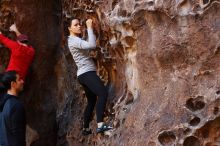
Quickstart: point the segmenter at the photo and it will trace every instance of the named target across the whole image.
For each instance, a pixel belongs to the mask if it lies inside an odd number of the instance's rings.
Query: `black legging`
[[[79,82],[83,87],[84,88],[87,99],[87,104],[86,108],[84,112],[84,128],[88,128],[89,126],[89,124],[92,119],[92,114],[97,100],[96,110],[97,122],[103,122],[104,112],[107,100],[107,95],[108,97],[107,91],[103,83],[99,77],[97,75],[95,71],[90,71],[85,73],[84,73],[78,77]],[[98,100],[97,98],[98,95]]]

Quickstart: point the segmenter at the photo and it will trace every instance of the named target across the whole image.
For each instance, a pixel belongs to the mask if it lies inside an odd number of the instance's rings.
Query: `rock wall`
[[[80,138],[74,127],[69,137],[71,145],[76,145],[76,141],[81,142],[81,145],[87,144],[96,145],[129,145],[152,146],[161,145],[168,146],[173,145],[194,146],[201,145],[205,146],[212,145],[219,145],[219,134],[218,130],[219,114],[219,69],[218,64],[220,60],[219,55],[220,20],[219,1],[199,0],[171,0],[167,1],[161,0],[150,0],[122,1],[118,0],[106,1],[76,1],[73,3],[67,0],[63,4],[65,17],[74,16],[84,19],[90,17],[94,18],[96,25],[101,25],[96,28],[101,48],[106,48],[111,57],[112,66],[108,72],[110,73],[114,72],[117,82],[112,77],[108,80],[114,87],[115,96],[111,97],[109,101],[113,106],[113,116],[108,113],[111,121],[116,128],[111,134],[109,138],[93,136],[86,138]],[[98,57],[96,62],[102,62],[103,58]],[[107,69],[109,66],[102,65]]]
[[[61,6],[61,1],[57,0],[38,1],[32,0],[15,1],[1,1],[1,27],[7,29],[14,20],[21,30],[30,36],[32,44],[36,48],[37,54],[30,73],[22,98],[26,105],[28,116],[28,145],[53,145],[63,146],[67,145],[74,146],[87,145],[136,146],[207,146],[220,145],[219,122],[220,115],[219,111],[220,103],[220,70],[219,66],[220,60],[220,0],[122,0],[94,1],[85,0],[77,1],[63,0]],[[76,78],[76,66],[66,45],[62,22],[71,15],[80,18],[84,25],[86,19],[90,18],[94,19],[94,27],[97,38],[97,49],[91,53],[98,67],[98,73],[108,89],[109,95],[105,119],[116,128],[106,136],[93,134],[84,138],[80,133],[82,126],[82,116],[86,101],[84,93]],[[0,54],[4,69],[9,59],[7,49],[1,49]],[[95,132],[96,124],[94,119],[91,126]]]

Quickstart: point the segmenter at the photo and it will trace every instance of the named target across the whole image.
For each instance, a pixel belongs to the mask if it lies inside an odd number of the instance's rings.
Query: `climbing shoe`
[[[104,123],[101,127],[96,129],[97,134],[98,133],[101,133],[105,131],[107,131],[113,129],[113,127],[105,124]]]
[[[83,128],[82,133],[82,135],[86,136],[87,135],[92,134],[92,130],[91,129]]]

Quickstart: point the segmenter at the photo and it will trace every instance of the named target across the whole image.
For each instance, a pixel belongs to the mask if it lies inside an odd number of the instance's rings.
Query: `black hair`
[[[17,72],[15,71],[8,71],[4,73],[1,75],[1,83],[0,92],[3,93],[10,89],[11,89],[11,82],[15,81],[13,82],[15,82],[17,77],[16,78]]]
[[[21,40],[23,41],[18,41],[20,42],[29,46],[30,46],[30,44],[28,40]]]
[[[69,29],[67,29],[71,26],[72,20],[76,19],[81,20],[79,18],[73,17],[66,17],[65,16],[63,25],[64,29],[64,34],[66,37],[69,36]]]
[[[17,37],[15,32],[11,32],[11,30],[6,36],[10,39],[14,41],[16,41],[16,39]]]

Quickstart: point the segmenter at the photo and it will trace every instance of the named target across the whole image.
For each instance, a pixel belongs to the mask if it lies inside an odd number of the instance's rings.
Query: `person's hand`
[[[92,19],[88,19],[86,22],[87,29],[88,28],[92,28]]]
[[[16,24],[12,24],[9,29],[9,31],[15,32],[16,34],[16,36],[22,35],[21,34],[18,30],[16,26]]]
[[[14,24],[12,24],[9,29],[9,31],[12,31],[17,32],[18,31],[16,25]]]

